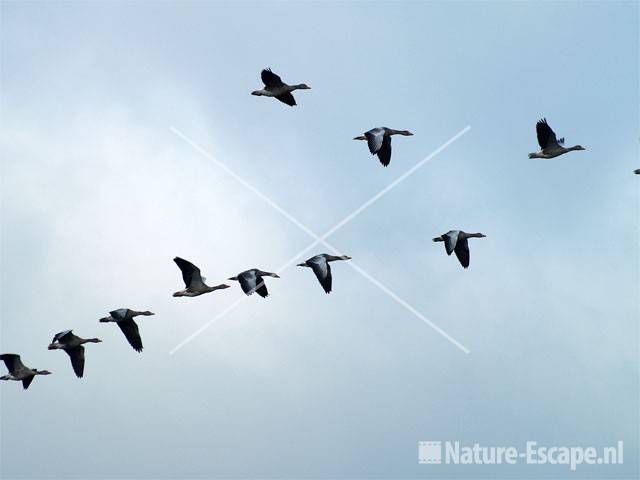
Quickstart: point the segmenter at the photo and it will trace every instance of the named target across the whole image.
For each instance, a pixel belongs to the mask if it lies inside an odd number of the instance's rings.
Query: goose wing
[[[455,253],[462,266],[465,268],[468,268],[470,261],[470,255],[467,238],[459,238],[456,244],[455,249]]]
[[[332,288],[332,279],[331,268],[325,257],[321,256],[316,256],[307,261],[308,264],[312,269],[322,287],[327,294],[331,292]]]
[[[365,132],[364,136],[366,137],[368,146],[371,154],[375,154],[379,151],[382,146],[384,137],[384,129],[380,128],[375,128]]]
[[[22,381],[23,389],[27,390],[30,384],[31,384],[35,377],[35,375],[31,375],[31,376],[22,379]]]
[[[72,367],[75,373],[78,378],[82,378],[84,369],[85,357],[84,353],[85,351],[84,346],[80,345],[70,349],[65,349],[65,351],[69,356],[71,361]]]
[[[129,315],[130,310],[126,308],[122,308],[109,312],[110,314],[115,320],[120,321],[125,320]]]
[[[20,355],[14,354],[2,354],[0,357],[4,362],[10,374],[15,375],[18,373],[27,369],[21,361]]]
[[[251,270],[240,273],[237,277],[238,280],[242,289],[245,294],[250,295],[255,291],[257,283],[257,277],[255,271]]]
[[[269,294],[264,280],[262,277],[258,277],[258,282],[257,287],[255,290],[257,294],[264,298],[268,296]]]
[[[261,78],[266,87],[276,87],[285,86],[281,79],[278,75],[272,72],[270,68],[262,70],[261,74]]]
[[[203,281],[200,269],[196,266],[190,262],[179,257],[175,257],[174,261],[177,265],[181,271],[184,283],[187,288],[198,286],[203,286]]]
[[[545,117],[537,122],[536,126],[536,130],[538,142],[541,148],[543,149],[555,146],[558,146],[558,141],[555,133],[548,124]],[[564,142],[564,139],[561,140]]]
[[[133,319],[129,319],[129,320],[117,322],[117,324],[123,333],[129,343],[133,348],[136,352],[141,352],[143,348],[138,326]]]
[[[297,105],[295,99],[292,94],[291,92],[287,92],[280,95],[275,96],[276,99],[290,106],[295,106]]]
[[[445,246],[446,251],[448,255],[451,255],[456,247],[458,241],[459,235],[459,231],[450,231],[443,235]]]
[[[384,136],[381,147],[377,153],[379,160],[384,167],[386,167],[389,165],[391,158],[391,136]]]
[[[72,330],[65,330],[54,335],[52,342],[52,343],[56,343],[57,342],[63,344],[72,342],[74,340],[79,338],[72,333]]]

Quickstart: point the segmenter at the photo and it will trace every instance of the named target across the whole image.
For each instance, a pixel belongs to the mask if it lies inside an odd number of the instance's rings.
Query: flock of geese
[[[64,350],[70,358],[72,369],[77,377],[82,378],[84,373],[85,353],[85,343],[102,343],[99,338],[82,338],[75,335],[71,329],[55,334],[48,348],[50,350]],[[195,297],[218,290],[230,288],[227,284],[209,286],[196,265],[180,257],[174,257],[174,261],[181,272],[185,288],[172,294],[176,297]],[[564,138],[558,138],[544,117],[536,123],[537,140],[541,150],[528,154],[529,158],[551,159],[572,151],[586,150],[580,145],[564,147]],[[150,311],[138,311],[127,308],[122,308],[110,311],[108,316],[101,318],[99,322],[116,323],[135,352],[142,352],[143,345],[135,317],[155,315]],[[366,141],[371,154],[376,155],[383,166],[387,167],[391,160],[391,135],[413,136],[409,130],[397,130],[385,127],[376,127],[353,139]],[[283,82],[280,77],[269,69],[265,69],[260,73],[265,88],[251,92],[252,95],[272,97],[289,106],[297,105],[292,91],[311,89],[305,84],[289,85]],[[483,233],[468,233],[461,230],[451,230],[434,238],[433,242],[443,242],[447,255],[454,253],[462,266],[466,269],[470,265],[469,238],[485,238]],[[50,371],[26,367],[18,354],[2,354],[0,356],[10,373],[1,377],[0,380],[21,381],[26,390],[37,375],[50,375]],[[311,268],[322,288],[328,294],[332,289],[332,275],[330,262],[351,260],[350,256],[337,256],[326,254],[320,254],[312,257],[296,266]],[[245,295],[256,293],[263,298],[269,295],[264,277],[280,278],[276,273],[251,268],[227,279],[238,282]],[[640,168],[633,172],[640,175]]]

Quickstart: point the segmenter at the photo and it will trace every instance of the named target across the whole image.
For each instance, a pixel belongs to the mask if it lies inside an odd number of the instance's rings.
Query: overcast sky
[[[6,478],[381,478],[576,477],[564,466],[438,466],[417,464],[418,440],[446,440],[523,448],[528,439],[547,445],[606,446],[625,441],[624,466],[579,466],[580,478],[633,478],[638,476],[639,175],[638,66],[639,7],[637,2],[455,2],[333,3],[1,2],[2,157],[1,351],[21,354],[26,365],[55,372],[36,379],[26,392],[15,382],[0,383],[1,411],[0,477]],[[329,238],[329,242],[468,349],[466,354],[343,262],[334,265],[334,292],[326,296],[310,271],[294,267],[278,270],[282,279],[268,279],[269,298],[244,297],[238,286],[196,298],[171,298],[183,283],[172,258],[178,255],[195,262],[214,285],[247,268],[279,269],[314,240],[173,132],[177,129],[317,233],[323,233],[469,124],[471,130]],[[86,347],[85,379],[75,379],[66,354],[45,349],[54,333],[72,327],[77,335],[104,340]],[[384,169],[353,136],[380,125],[413,131],[415,136],[394,138],[392,164]],[[157,312],[139,321],[145,352],[133,352],[116,326],[97,320],[119,306]],[[550,161],[527,159],[537,148],[534,123],[543,116],[566,142],[587,147]],[[297,108],[249,93],[261,86],[259,71],[269,66],[288,83],[308,83],[313,89],[296,92]],[[431,238],[454,228],[485,233],[487,238],[470,240],[472,266],[466,271]],[[241,303],[171,356],[171,349],[242,297]],[[317,245],[294,263],[328,249]]]

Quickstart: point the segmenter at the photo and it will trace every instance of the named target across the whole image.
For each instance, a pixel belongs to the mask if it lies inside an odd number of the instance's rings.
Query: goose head
[[[156,314],[150,311],[143,311],[138,313],[140,314],[138,315],[147,316],[151,316]]]
[[[580,145],[575,145],[575,146],[571,148],[574,150],[586,150],[586,148]]]
[[[113,317],[109,315],[110,316],[104,317],[99,319],[99,322],[110,322],[114,321]]]
[[[34,374],[39,375],[49,375],[53,373],[47,370],[42,370],[34,369]]]
[[[65,348],[64,347],[62,344],[58,343],[52,343],[47,346],[48,350],[52,350]]]
[[[258,96],[263,96],[264,94],[263,90],[256,90],[251,92],[251,95]]]
[[[400,135],[408,136],[412,136],[415,135],[411,132],[407,130],[402,130],[397,132]]]
[[[304,84],[300,84],[296,85],[296,89],[311,89],[311,87],[306,84],[302,83]]]

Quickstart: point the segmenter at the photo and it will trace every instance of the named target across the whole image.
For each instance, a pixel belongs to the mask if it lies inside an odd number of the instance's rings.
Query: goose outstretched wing
[[[280,77],[276,74],[272,72],[270,68],[267,68],[262,70],[261,74],[261,78],[266,87],[279,87],[284,85]]]
[[[379,160],[384,167],[386,167],[389,165],[391,158],[391,136],[384,136],[381,147],[377,153]]]
[[[181,271],[184,283],[187,288],[203,285],[203,281],[200,269],[196,266],[190,262],[179,257],[175,257],[174,261],[177,265]]]
[[[470,255],[467,238],[460,238],[457,242],[455,248],[455,253],[462,266],[465,268],[468,268],[470,261]]]
[[[132,319],[124,321],[117,322],[118,327],[120,328],[128,342],[133,348],[136,352],[141,352],[143,349],[142,341],[139,333],[139,329],[137,323]]]
[[[306,262],[312,269],[319,282],[323,288],[326,293],[330,293],[332,288],[332,279],[331,268],[325,257],[321,256],[316,256]]]
[[[78,378],[82,378],[84,369],[85,357],[84,353],[85,351],[84,346],[80,345],[70,349],[65,349],[65,351],[69,356],[71,361],[72,367],[75,373]]]
[[[15,375],[18,373],[27,369],[21,361],[20,355],[14,354],[0,354],[0,359],[3,360],[10,374]]]
[[[458,241],[459,235],[459,231],[450,231],[443,235],[445,246],[446,251],[448,255],[451,255],[454,251],[456,247]]]
[[[290,106],[295,106],[297,105],[294,97],[291,92],[287,92],[280,95],[275,96],[276,99]]]
[[[538,142],[541,148],[543,149],[555,146],[558,146],[558,141],[555,133],[548,124],[545,117],[537,122],[536,126],[536,130]],[[561,139],[563,143],[565,139]]]
[[[364,136],[366,137],[368,146],[371,154],[376,154],[381,148],[383,144],[384,134],[384,129],[380,128],[375,128],[365,132]]]

